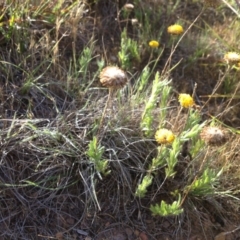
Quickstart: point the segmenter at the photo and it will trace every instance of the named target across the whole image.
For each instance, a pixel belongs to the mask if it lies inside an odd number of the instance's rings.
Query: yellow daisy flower
[[[184,31],[183,27],[182,26],[178,24],[174,24],[174,25],[169,26],[167,30],[167,32],[171,34],[178,35],[182,34]]]
[[[155,138],[158,143],[161,144],[170,144],[174,141],[175,137],[176,136],[172,133],[173,132],[167,129],[163,128],[158,130],[157,130],[155,134]]]
[[[149,42],[149,46],[152,48],[158,48],[159,47],[159,43],[160,42],[153,40]]]
[[[240,54],[239,54],[235,52],[229,52],[224,55],[224,60],[229,63],[233,63],[240,62]]]
[[[195,103],[192,97],[188,94],[179,94],[179,99],[178,99],[181,106],[185,108],[189,108],[194,106],[195,104]]]

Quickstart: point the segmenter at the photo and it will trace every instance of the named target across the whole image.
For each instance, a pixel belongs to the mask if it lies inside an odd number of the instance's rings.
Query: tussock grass
[[[236,15],[224,5],[216,9],[206,9],[193,25],[188,29],[201,11],[202,3],[198,1],[177,1],[173,5],[160,0],[163,7],[159,9],[157,1],[133,1],[134,9],[129,13],[124,10],[125,1],[99,1],[5,1],[2,5],[0,23],[0,143],[1,147],[0,162],[0,204],[1,208],[0,227],[1,237],[8,239],[83,239],[87,236],[96,239],[112,239],[117,233],[113,229],[124,233],[124,228],[131,228],[128,239],[135,239],[140,236],[134,230],[146,232],[151,240],[169,237],[173,239],[190,239],[194,234],[208,240],[221,232],[232,231],[231,224],[236,230],[239,223],[239,156],[238,152],[239,138],[238,84],[239,66],[231,69],[222,60],[222,53],[226,51],[238,51],[237,34],[231,34],[231,27],[237,33],[239,28]],[[130,80],[127,86],[115,94],[103,115],[107,97],[107,90],[101,87],[98,81],[100,70],[107,65],[117,65],[126,70]],[[200,129],[202,124],[227,127],[228,141],[220,147],[204,145],[197,132],[192,133],[195,125]],[[175,145],[166,147],[158,146],[153,134],[160,127],[172,129],[176,137]],[[106,161],[106,171],[102,172],[88,153],[89,145],[97,137],[97,149],[103,150],[100,161]],[[178,36],[168,36],[166,28],[177,22],[189,30],[173,53]],[[183,109],[176,100],[181,92],[195,95],[196,109]],[[140,186],[145,176],[151,176],[151,181],[142,198],[136,195],[136,189]],[[167,161],[176,144],[176,154],[170,178],[165,175],[171,163]],[[149,210],[163,203],[168,210],[167,214],[160,216]],[[160,48],[150,49],[148,42],[153,39],[160,42]],[[155,167],[150,168],[154,158],[165,156]],[[143,118],[147,111],[146,121],[149,132],[142,128]],[[175,217],[172,208],[175,201],[177,205]],[[131,25],[131,19],[137,19],[137,25]],[[222,25],[221,16],[225,17],[226,25]],[[231,2],[234,9],[238,11],[236,5]],[[165,88],[160,86],[166,80]],[[212,13],[214,17],[209,17],[208,13]],[[149,101],[151,106],[146,111]]]

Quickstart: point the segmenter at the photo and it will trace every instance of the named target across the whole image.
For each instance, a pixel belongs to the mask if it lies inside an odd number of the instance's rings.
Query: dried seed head
[[[133,10],[134,9],[134,5],[129,3],[126,3],[123,8],[127,11],[129,12]]]
[[[226,131],[225,131],[218,127],[213,127],[209,126],[211,127],[205,127],[200,134],[201,139],[206,142],[206,143],[210,145],[214,145],[218,146],[224,144],[227,140],[227,135]]]
[[[119,68],[115,66],[108,66],[101,71],[100,76],[100,81],[102,84],[104,86],[108,88],[117,89],[124,87],[128,80],[125,72]]]
[[[132,21],[131,22],[133,26],[138,24],[138,22],[139,24],[138,19],[134,18],[130,20]]]

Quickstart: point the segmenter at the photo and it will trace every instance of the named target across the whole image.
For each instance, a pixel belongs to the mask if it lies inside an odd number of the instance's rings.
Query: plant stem
[[[182,35],[171,52],[169,57],[166,62],[162,72],[164,76],[165,72],[166,74],[167,68],[168,66],[171,61],[171,59],[173,55],[176,50],[176,49],[179,45],[182,40],[188,32],[200,17],[204,11],[205,8],[204,7],[195,19],[190,25],[187,29]]]
[[[114,90],[113,88],[109,88],[109,92],[107,101],[104,108],[101,119],[99,125],[97,136],[98,141],[99,140],[99,136],[100,136],[103,123],[107,108],[110,106],[111,110],[112,108],[112,104],[110,104],[112,99]]]

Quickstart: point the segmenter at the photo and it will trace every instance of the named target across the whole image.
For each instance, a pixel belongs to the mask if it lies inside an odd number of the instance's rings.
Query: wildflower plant
[[[194,127],[197,128],[194,126],[199,125],[199,124],[201,120],[201,113],[196,109],[191,108],[188,110],[188,114],[184,127],[184,131],[188,130]]]
[[[173,202],[172,204],[167,204],[163,199],[160,204],[152,205],[151,204],[150,209],[153,215],[155,216],[159,215],[160,216],[166,217],[164,216],[175,216],[181,214],[183,212],[183,208],[181,206],[181,197],[179,194],[178,200]]]
[[[94,58],[93,54],[95,45],[94,41],[90,40],[89,44],[83,50],[79,56],[77,56],[75,45],[73,48],[73,56],[72,61],[69,68],[69,76],[71,76],[68,80],[69,90],[71,91],[75,90],[75,92],[78,92],[80,88],[80,90],[84,90],[88,88],[93,82],[96,79],[97,75],[93,76],[90,77],[92,77],[92,81],[88,81],[89,75],[89,66],[91,62]],[[99,69],[101,69],[102,68],[104,63],[100,61],[98,61]]]
[[[147,65],[143,70],[137,81],[136,88],[138,94],[140,94],[144,91],[142,90],[146,90],[149,78],[151,72],[149,67]]]
[[[159,191],[168,179],[174,179],[178,171],[176,167],[178,165],[179,157],[182,149],[182,145],[187,141],[191,141],[194,146],[192,151],[194,158],[204,148],[204,142],[199,137],[206,123],[205,122],[201,123],[201,115],[199,110],[194,108],[195,102],[193,98],[188,94],[181,93],[179,96],[180,113],[183,108],[188,109],[186,120],[181,131],[177,136],[171,131],[165,128],[159,128],[155,133],[156,142],[160,145],[157,148],[157,156],[153,158],[148,167],[148,174],[143,178],[144,180],[138,186],[136,190],[135,195],[141,198],[145,197],[147,193],[147,189],[154,181],[155,172],[160,168],[164,169],[165,177],[160,187],[157,191]],[[178,192],[179,199],[171,204],[167,204],[164,200],[159,204],[151,205],[150,209],[153,215],[168,216],[181,214],[183,211],[182,205],[185,199],[190,193],[195,196],[200,194],[207,196],[214,192],[213,184],[215,183],[221,174],[221,171],[215,174],[208,166],[205,166],[205,161],[203,161],[199,170],[204,169],[203,173],[192,180],[190,178],[185,187],[183,192]],[[158,84],[159,75],[156,75],[153,84],[153,89],[151,94],[150,101],[146,103],[144,114],[142,118],[141,127],[148,127],[146,134],[152,134],[151,129],[153,121],[151,113],[155,107],[156,95],[160,93],[159,89],[162,89]],[[161,121],[159,118],[159,124]],[[162,124],[158,125],[162,127]],[[162,106],[164,107],[165,102]],[[170,92],[166,95],[168,96]]]
[[[79,72],[82,76],[83,81],[86,81],[87,77],[88,68],[91,61],[93,57],[93,52],[94,44],[90,44],[92,45],[89,47],[84,48],[83,52],[81,54],[77,64],[76,66],[76,62],[75,64],[75,68],[77,68],[77,66],[81,66],[80,67]]]
[[[188,194],[190,194],[197,197],[202,196],[202,197],[206,196],[210,196],[214,194],[216,191],[216,187],[219,181],[219,178],[223,172],[223,169],[220,169],[220,171],[213,170],[207,167],[206,168],[200,176],[195,178],[191,184],[187,186],[186,185],[185,191]]]
[[[121,64],[121,67],[124,69],[131,69],[132,65],[132,62],[139,63],[140,61],[139,44],[134,40],[133,40],[127,36],[127,31],[128,30],[124,29],[121,34],[121,47],[119,52],[118,53],[118,57]]]
[[[176,138],[173,143],[172,146],[172,148],[168,148],[169,153],[167,158],[166,159],[167,164],[165,168],[165,172],[166,178],[169,178],[174,177],[175,173],[176,175],[175,167],[178,161],[178,156],[181,150],[181,140],[178,138]]]
[[[150,172],[154,172],[155,171],[161,167],[167,166],[166,165],[166,159],[168,156],[169,151],[167,146],[166,145],[162,145],[157,147],[157,155],[156,157],[152,159],[151,163],[148,168]]]
[[[104,175],[106,175],[110,173],[110,171],[108,168],[108,160],[104,160],[103,158],[103,154],[105,150],[105,148],[104,147],[99,145],[96,137],[93,137],[93,140],[90,141],[88,145],[88,149],[86,152],[87,156],[88,156],[90,161],[93,163],[96,170],[101,180],[101,176],[100,173],[102,173]]]
[[[162,88],[161,97],[161,99],[159,103],[159,107],[161,111],[160,110],[159,121],[159,128],[164,127],[165,123],[165,118],[166,120],[168,109],[169,111],[168,106],[169,98],[172,90],[172,86],[171,88],[170,83],[167,83],[169,84],[165,84]]]
[[[141,124],[141,128],[145,135],[148,136],[152,136],[154,131],[152,127],[153,126],[154,118],[153,111],[155,110],[158,99],[162,92],[164,92],[163,94],[164,98],[164,102],[166,103],[166,99],[169,97],[170,89],[171,88],[165,87],[171,82],[166,79],[162,80],[158,71],[155,75],[155,78],[153,82],[151,95],[146,103],[144,111],[142,117]],[[161,120],[164,121],[164,119]]]
[[[140,198],[146,197],[145,196],[147,192],[147,188],[152,184],[153,176],[149,174],[148,174],[146,175],[145,175],[143,179],[142,180],[142,181],[138,186],[136,190],[135,195]]]

